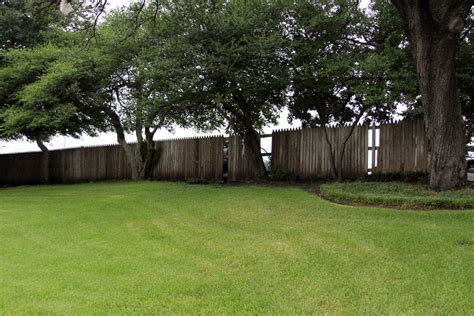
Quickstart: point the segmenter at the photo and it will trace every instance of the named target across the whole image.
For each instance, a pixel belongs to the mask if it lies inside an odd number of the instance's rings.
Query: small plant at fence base
[[[271,170],[269,176],[269,180],[274,181],[294,181],[298,180],[296,175],[292,172],[287,170],[279,169],[273,169],[275,170]]]

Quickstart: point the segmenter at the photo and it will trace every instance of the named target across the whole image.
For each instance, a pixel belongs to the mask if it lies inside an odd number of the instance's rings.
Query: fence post
[[[372,128],[372,153],[371,157],[372,163],[372,169],[371,167],[372,174],[374,173],[376,164],[376,153],[375,155],[376,149],[376,127],[375,123],[373,123]]]
[[[43,151],[42,155],[43,165],[42,167],[43,171],[43,180],[44,184],[48,184],[49,182],[49,151],[47,150],[48,151]]]

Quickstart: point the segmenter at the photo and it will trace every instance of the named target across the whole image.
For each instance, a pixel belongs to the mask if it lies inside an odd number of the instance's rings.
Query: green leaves
[[[358,1],[276,2],[248,1],[187,1],[153,2],[142,8],[139,4],[112,11],[93,33],[78,31],[77,25],[91,25],[89,14],[63,19],[56,15],[57,9],[39,10],[41,0],[11,2],[0,9],[0,25],[9,25],[9,29],[0,36],[0,40],[7,48],[34,46],[28,49],[12,49],[1,54],[0,87],[1,120],[8,121],[1,135],[30,135],[32,130],[39,131],[41,122],[48,123],[44,133],[78,133],[111,127],[103,112],[104,106],[118,114],[126,131],[132,132],[141,126],[145,128],[170,127],[174,124],[206,130],[225,127],[232,133],[244,133],[247,129],[257,130],[274,121],[282,108],[289,105],[291,119],[300,118],[306,126],[350,122],[363,110],[365,120],[383,120],[393,114],[399,101],[414,107],[418,89],[415,72],[400,20],[392,4],[387,0],[374,1],[369,12],[358,8]],[[468,70],[459,75],[464,91],[469,90]],[[40,25],[39,31],[33,34],[26,24]],[[33,116],[46,118],[33,123]],[[463,93],[463,100],[470,101],[469,94]]]
[[[46,33],[52,31],[57,27],[59,27],[64,20],[64,18],[56,6],[50,5],[47,1],[37,0],[17,0],[13,1],[2,1],[0,8],[0,30],[0,50],[15,48],[31,47],[38,44],[45,43],[48,37]]]
[[[100,116],[92,110],[94,103],[86,102],[82,97],[85,90],[92,87],[91,67],[81,47],[59,47],[51,44],[23,50],[13,50],[4,54],[7,62],[5,67],[0,69],[0,97],[5,107],[0,112],[0,137],[9,138],[26,137],[32,139],[40,137],[45,139],[58,133],[77,137],[82,133],[92,133],[95,128],[100,128],[100,121],[96,121]]]
[[[199,2],[191,6],[176,1],[171,8],[173,12],[168,21],[177,32],[177,55],[182,57],[182,65],[185,77],[190,78],[197,88],[184,90],[186,99],[191,100],[199,107],[211,107],[212,111],[203,119],[225,123],[229,131],[241,133],[248,129],[259,129],[268,123],[273,121],[279,108],[283,107],[287,80],[287,69],[283,62],[282,48],[284,47],[280,11],[276,5],[255,1],[248,3],[216,1],[211,3]]]
[[[324,1],[315,3],[298,3],[288,8],[289,15],[288,42],[291,47],[292,88],[293,92],[290,104],[290,117],[302,119],[304,125],[322,125],[330,123],[340,124],[352,121],[362,111],[366,113],[365,119],[385,120],[395,110],[398,101],[412,102],[417,94],[416,76],[412,62],[405,50],[400,48],[404,41],[398,17],[389,1],[378,1],[369,13],[361,10],[355,2],[337,2]]]

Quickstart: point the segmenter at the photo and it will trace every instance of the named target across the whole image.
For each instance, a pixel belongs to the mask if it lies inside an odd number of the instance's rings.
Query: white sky
[[[116,134],[112,132],[110,133],[103,133],[96,137],[84,136],[78,139],[70,137],[58,136],[51,139],[51,141],[46,144],[49,149],[57,149],[95,145],[114,144],[116,143]],[[18,141],[0,141],[0,154],[7,153],[20,152],[39,151],[38,147],[35,143],[24,140]],[[177,127],[173,134],[165,130],[160,130],[155,134],[155,139],[166,139],[182,137],[190,137],[205,134],[199,133],[191,129],[185,129]],[[270,133],[274,129],[293,127],[298,127],[301,125],[299,121],[292,125],[288,124],[287,119],[288,111],[284,110],[281,114],[277,125],[267,126],[264,130],[265,133]],[[134,0],[109,0],[109,9],[127,5]],[[266,151],[271,151],[271,139],[266,138],[262,140],[262,146]],[[361,7],[366,7],[370,0],[361,0]],[[127,141],[136,141],[134,135],[127,135]],[[217,131],[213,133],[206,133],[207,135],[212,134],[221,134]]]

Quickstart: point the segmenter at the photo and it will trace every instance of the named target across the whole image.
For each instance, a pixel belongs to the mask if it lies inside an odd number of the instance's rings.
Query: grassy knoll
[[[381,205],[393,207],[427,209],[474,209],[474,189],[468,188],[461,190],[441,192],[435,192],[428,189],[425,185],[394,182],[348,182],[344,183],[338,183],[326,184],[321,186],[321,195],[326,198],[332,201],[346,203],[357,203],[369,205]]]
[[[0,314],[151,314],[155,313],[282,314],[306,313],[353,314],[474,314],[474,211],[419,212],[345,206],[330,203],[300,189],[251,186],[213,186],[158,182],[111,182],[107,183],[58,186],[24,187],[0,190]]]

